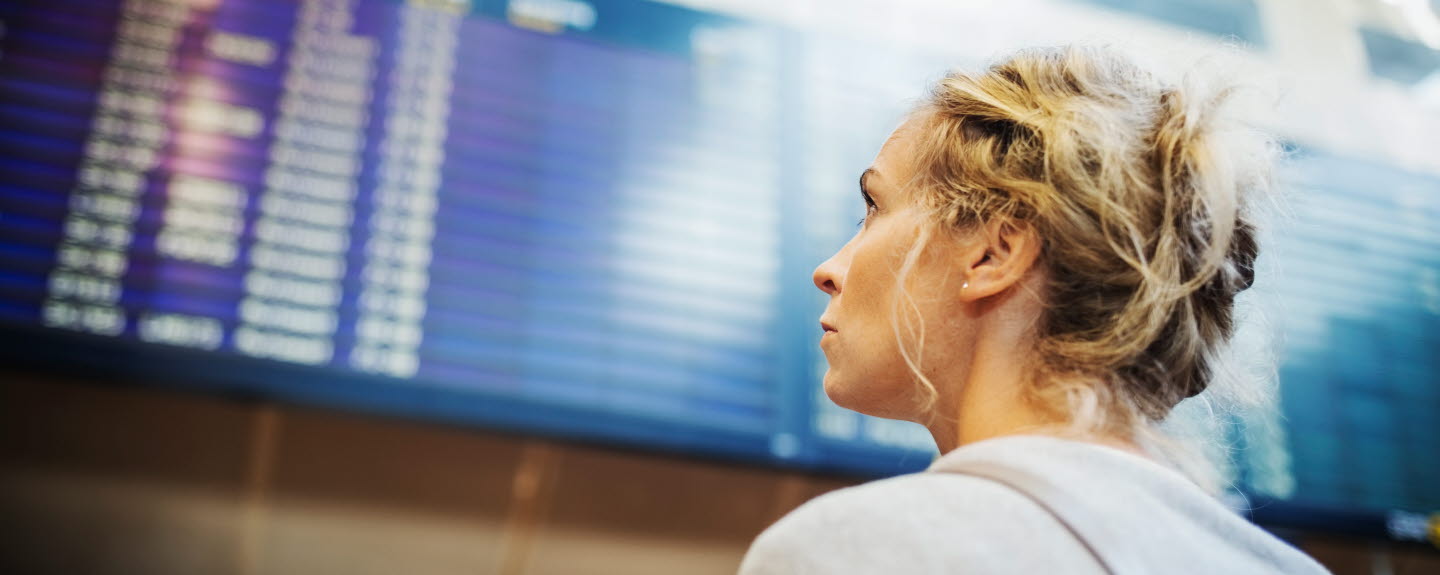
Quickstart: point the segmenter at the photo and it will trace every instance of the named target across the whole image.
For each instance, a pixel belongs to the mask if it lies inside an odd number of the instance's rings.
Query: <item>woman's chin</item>
[[[866,402],[861,389],[857,388],[856,382],[846,380],[843,373],[839,373],[832,367],[826,373],[823,379],[823,387],[827,397],[837,406],[864,414],[868,413]]]
[[[846,383],[843,379],[843,375],[839,373],[833,367],[827,370],[822,380],[822,384],[825,394],[832,402],[841,407],[852,409],[849,399],[851,394]]]
[[[872,383],[868,385],[845,378],[843,372],[838,372],[832,366],[823,377],[822,384],[827,397],[838,406],[865,415],[889,419],[913,421],[913,413],[906,406],[897,404],[895,398],[904,396],[905,390],[892,390],[888,393]]]
[[[839,379],[834,368],[829,368],[822,377],[822,386],[826,395],[830,400],[838,405],[840,402],[837,398],[840,384],[838,383]]]

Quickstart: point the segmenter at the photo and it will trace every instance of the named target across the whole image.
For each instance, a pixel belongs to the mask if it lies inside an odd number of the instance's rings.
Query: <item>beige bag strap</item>
[[[1019,469],[985,461],[950,462],[934,470],[969,475],[991,480],[1009,487],[1030,499],[1057,519],[1095,558],[1109,575],[1138,575],[1145,572],[1143,565],[1133,553],[1126,551],[1133,545],[1095,505],[1057,486],[1050,478]]]

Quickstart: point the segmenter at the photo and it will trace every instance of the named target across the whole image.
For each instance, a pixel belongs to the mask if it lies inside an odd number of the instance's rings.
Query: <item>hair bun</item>
[[[978,74],[955,72],[939,82],[920,111],[927,116],[927,136],[919,143],[921,197],[935,207],[942,224],[963,227],[996,220],[1023,220],[1045,239],[1046,299],[1051,303],[1038,330],[1037,381],[1101,382],[1116,403],[1108,411],[1159,421],[1181,400],[1206,390],[1218,368],[1218,355],[1234,332],[1233,304],[1237,294],[1253,285],[1259,246],[1250,216],[1251,196],[1267,192],[1275,147],[1268,135],[1251,130],[1230,113],[1235,89],[1194,74],[1171,86],[1110,49],[1073,46],[1022,51]],[[1071,400],[1057,396],[1039,403],[1063,403]]]

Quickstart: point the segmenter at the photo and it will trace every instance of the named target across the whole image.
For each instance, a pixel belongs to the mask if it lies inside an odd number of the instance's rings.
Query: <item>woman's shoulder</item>
[[[986,564],[1015,568],[1015,556],[1034,553],[1037,548],[1050,547],[1037,541],[1037,533],[1064,533],[1064,527],[1031,500],[1005,486],[981,478],[955,474],[927,472],[889,478],[838,490],[816,497],[780,519],[755,540],[742,566],[741,574],[806,573],[926,572],[956,565],[968,565],[982,573]],[[1088,553],[1074,540],[1057,537],[1057,548],[1044,550],[1064,555],[1074,552],[1084,556]]]
[[[906,521],[914,518],[936,516],[948,519],[966,518],[977,519],[988,513],[1008,513],[1016,508],[1035,507],[1033,502],[1011,489],[986,479],[965,475],[929,472],[922,472],[881,479],[825,493],[812,499],[785,516],[775,524],[822,522],[839,519],[865,518],[875,522]]]

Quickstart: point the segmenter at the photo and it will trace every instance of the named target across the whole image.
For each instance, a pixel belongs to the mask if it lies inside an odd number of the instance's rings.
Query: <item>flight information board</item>
[[[644,12],[634,22],[660,22],[671,34],[638,34],[621,19],[598,20],[590,4],[518,3],[488,17],[465,2],[317,1],[178,2],[131,0],[123,2],[7,2],[0,92],[3,102],[3,317],[8,321],[296,364],[327,367],[548,403],[563,403],[768,440],[775,414],[778,237],[774,77],[747,53],[765,47],[738,24],[690,11],[631,2],[615,6]]]
[[[954,62],[642,0],[115,0],[0,0],[0,331],[11,357],[97,366],[139,379],[270,398],[869,474],[915,471],[929,464],[934,446],[919,426],[862,417],[829,404],[817,383],[824,362],[815,345],[824,297],[809,284],[810,271],[853,232],[854,179],[923,82]],[[1436,453],[1436,324],[1436,180],[1401,175],[1407,205],[1373,195],[1364,166],[1319,159],[1296,168],[1322,190],[1309,224],[1346,212],[1348,225],[1304,229],[1286,248],[1301,273],[1278,280],[1294,310],[1285,365],[1285,432],[1253,440],[1241,479],[1259,493],[1342,508],[1429,509],[1440,505],[1435,457],[1408,464],[1404,453]],[[1394,297],[1360,308],[1325,265],[1341,253],[1365,260]],[[1376,329],[1404,344],[1386,352],[1352,342]],[[1362,390],[1369,403],[1347,400],[1377,373],[1396,383]],[[1355,472],[1357,464],[1386,466],[1383,475]]]

